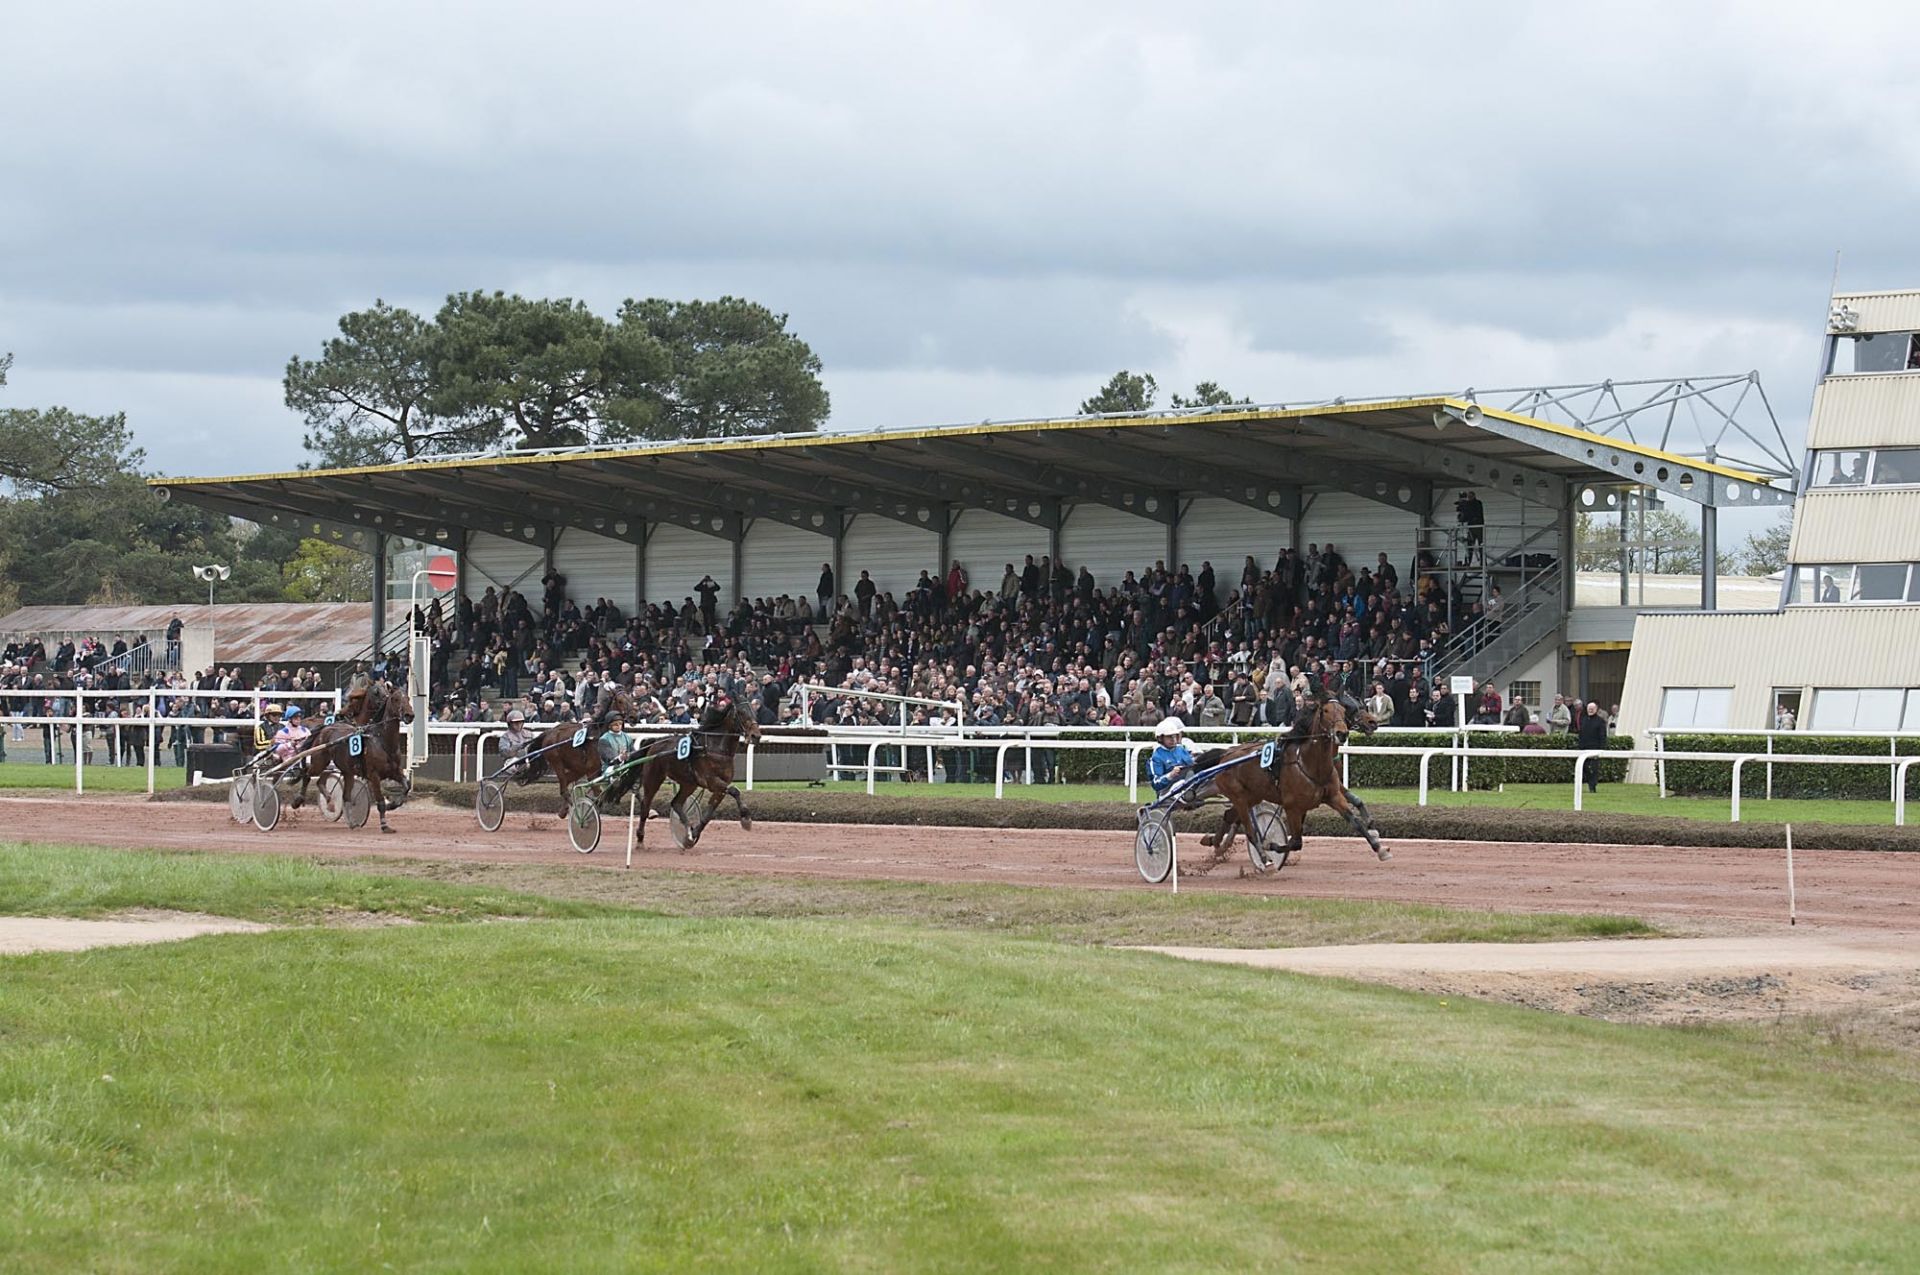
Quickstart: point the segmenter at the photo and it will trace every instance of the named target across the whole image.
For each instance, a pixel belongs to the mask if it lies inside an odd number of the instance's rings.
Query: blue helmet
[[[285,720],[290,721],[302,715],[302,710],[298,707],[290,707],[285,714]]]

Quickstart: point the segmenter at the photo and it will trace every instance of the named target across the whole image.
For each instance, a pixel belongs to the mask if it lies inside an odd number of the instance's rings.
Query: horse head
[[[703,715],[702,729],[724,731],[737,735],[744,741],[757,741],[761,733],[758,723],[731,694],[721,691],[710,701]]]
[[[1346,723],[1364,735],[1372,735],[1378,728],[1379,722],[1372,712],[1366,708],[1364,704],[1346,692],[1342,692],[1339,697],[1339,703]]]

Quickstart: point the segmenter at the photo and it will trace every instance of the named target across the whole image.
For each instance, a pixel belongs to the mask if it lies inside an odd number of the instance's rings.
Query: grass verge
[[[0,762],[0,789],[40,789],[73,792],[74,769],[70,761],[51,765],[17,762]],[[147,784],[146,767],[118,767],[90,765],[84,768],[84,785],[87,792],[145,792]],[[158,766],[155,775],[156,789],[177,788],[187,781],[185,770],[169,766]]]
[[[283,856],[254,856],[136,851],[0,842],[0,915],[94,916],[139,908],[191,911],[265,922],[314,923],[351,915],[457,921],[502,917],[587,917],[608,915],[625,909],[584,899],[555,899],[482,884],[456,884],[341,870],[335,866]]]
[[[1664,1270],[1915,1269],[1920,1257],[1910,1204],[1920,1186],[1920,1086],[1906,1061],[1808,1046],[1763,1049],[1728,1033],[1655,1031],[1128,953],[854,924],[627,918],[502,926],[292,931],[202,939],[165,949],[8,959],[0,990],[0,1267],[14,1272],[305,1269],[789,1270],[1080,1269]]]
[[[1503,913],[1399,903],[1157,891],[1114,891],[1053,887],[826,880],[637,869],[630,872],[582,871],[571,865],[456,863],[381,859],[352,864],[354,871],[630,907],[661,915],[696,918],[739,917],[897,923],[1081,944],[1277,947],[1380,942],[1515,942],[1654,935],[1657,929],[1629,916]]]

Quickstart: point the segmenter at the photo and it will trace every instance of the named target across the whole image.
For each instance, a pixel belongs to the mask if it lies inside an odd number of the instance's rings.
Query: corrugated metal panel
[[[213,660],[221,664],[330,663],[363,655],[371,639],[369,602],[346,603],[260,603],[168,606],[27,606],[0,618],[0,634],[47,638],[65,634],[99,637],[110,645],[115,636],[126,635],[131,646],[140,635],[161,643],[168,622],[178,615],[188,634],[211,628],[213,635]],[[389,601],[386,620],[389,630],[407,624],[409,601]]]
[[[1753,729],[1770,727],[1774,687],[1857,686],[1912,686],[1920,683],[1913,652],[1920,649],[1920,607],[1855,607],[1826,609],[1806,608],[1768,614],[1706,613],[1691,615],[1641,615],[1636,625],[1621,715],[1624,730],[1637,733],[1657,724],[1664,687],[1730,686],[1734,688],[1729,726]]]
[[[626,614],[633,613],[638,596],[638,549],[634,544],[597,535],[577,529],[565,529],[556,545],[554,559],[556,569],[567,578],[567,593],[584,611],[602,597],[608,598]]]
[[[1920,445],[1920,372],[1827,377],[1816,390],[1808,431],[1808,447],[1819,449]]]
[[[832,542],[829,537],[787,524],[760,518],[748,529],[743,551],[743,594],[750,598],[776,598],[783,594],[807,599],[812,607],[822,563],[832,559]]]
[[[1834,297],[1835,303],[1843,303],[1860,315],[1854,331],[1871,333],[1880,332],[1920,330],[1920,291],[1891,291],[1886,292],[1843,294]]]
[[[646,602],[680,606],[690,599],[698,606],[699,599],[694,589],[704,575],[710,574],[719,586],[718,608],[723,614],[737,602],[732,580],[732,546],[728,541],[681,527],[662,524],[651,533],[646,548]]]
[[[510,585],[526,595],[537,611],[541,597],[540,578],[544,572],[545,552],[542,546],[508,539],[486,533],[474,533],[469,539],[466,557],[466,585],[469,595],[477,599],[491,586],[498,592]]]
[[[1179,557],[1198,578],[1204,561],[1211,561],[1215,573],[1217,598],[1222,604],[1238,587],[1245,558],[1251,554],[1262,569],[1270,569],[1282,550],[1290,543],[1290,521],[1245,505],[1214,498],[1194,500],[1188,507],[1178,529]]]
[[[1314,498],[1302,521],[1301,540],[1302,553],[1314,542],[1324,548],[1331,542],[1356,573],[1361,566],[1372,566],[1380,552],[1385,552],[1405,582],[1413,556],[1418,517],[1347,493],[1323,493]]]
[[[839,582],[839,591],[851,597],[860,572],[867,570],[881,593],[891,593],[898,602],[913,588],[921,571],[935,572],[940,547],[937,532],[931,529],[922,530],[894,520],[867,514],[854,518],[843,542],[843,577]]]
[[[1083,563],[1092,573],[1100,589],[1116,587],[1129,569],[1139,576],[1165,555],[1165,525],[1104,505],[1081,505],[1074,507],[1061,532],[1061,555],[1076,574]]]
[[[1002,515],[980,510],[968,510],[961,513],[950,536],[950,551],[967,572],[971,587],[986,590],[996,590],[1009,562],[1019,571],[1029,553],[1037,559],[1048,551],[1049,538],[1045,528]],[[1069,519],[1069,525],[1082,514],[1075,512]]]
[[[1796,509],[1789,549],[1789,559],[1799,564],[1920,561],[1920,491],[1852,489],[1811,491],[1801,498]]]

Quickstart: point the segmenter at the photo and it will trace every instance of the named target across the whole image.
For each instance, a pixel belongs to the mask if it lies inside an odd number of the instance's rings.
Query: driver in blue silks
[[[1157,796],[1164,796],[1174,784],[1193,773],[1195,758],[1183,742],[1184,725],[1178,717],[1168,717],[1156,726],[1154,733],[1157,744],[1149,759],[1150,782]]]

